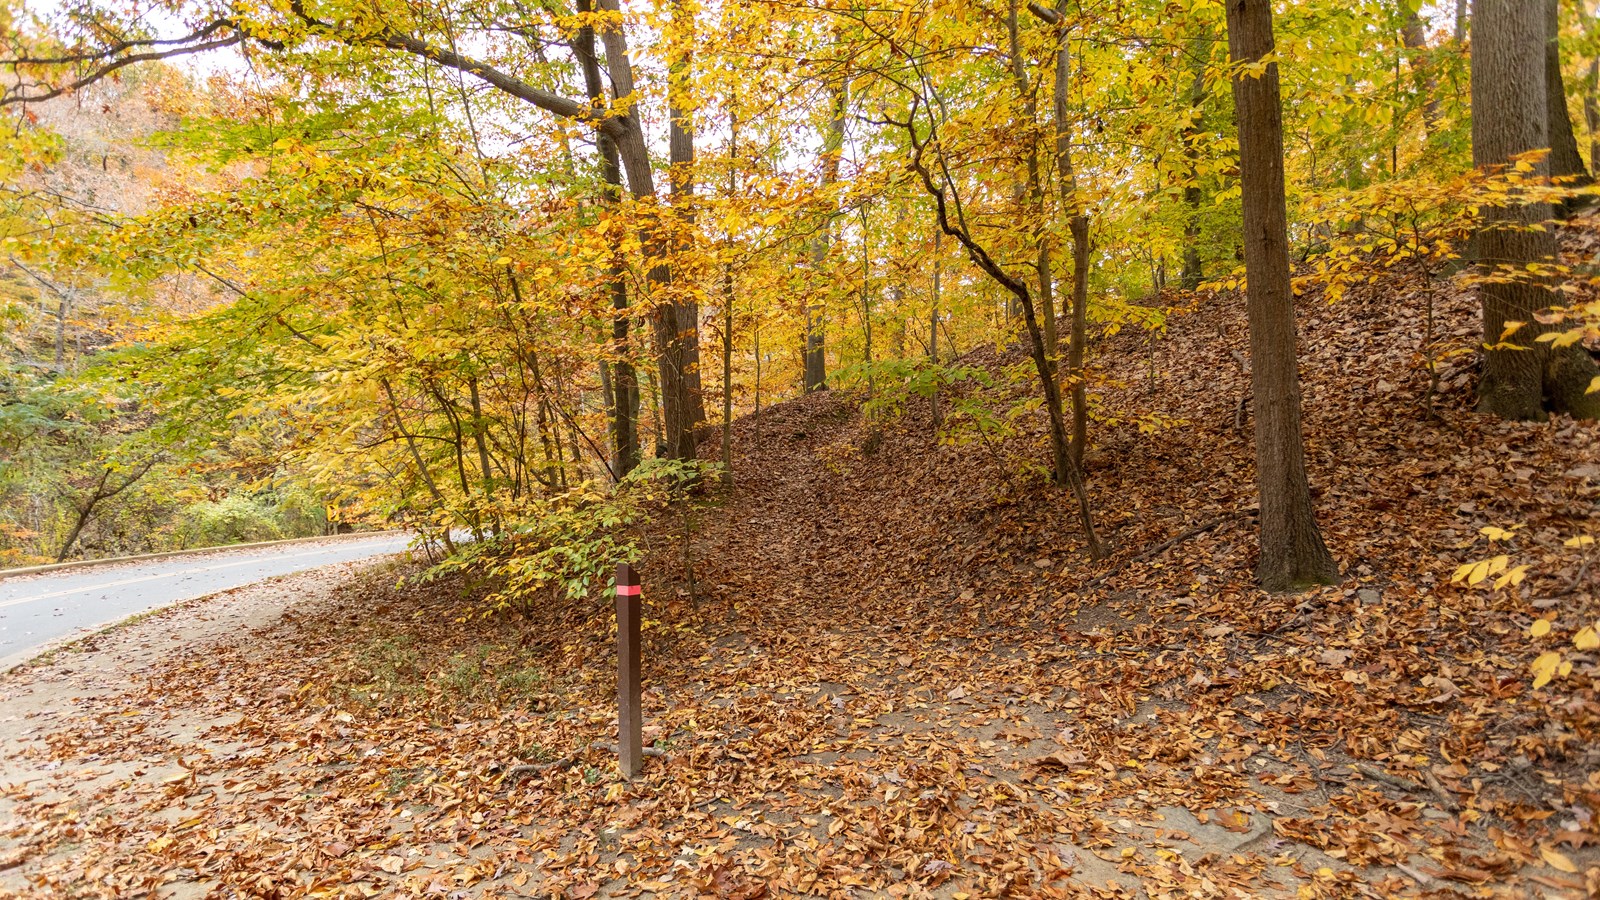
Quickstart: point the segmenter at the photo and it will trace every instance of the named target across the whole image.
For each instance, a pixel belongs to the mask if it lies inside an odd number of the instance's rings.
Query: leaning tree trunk
[[[1339,572],[1316,523],[1305,466],[1293,301],[1289,267],[1279,78],[1276,63],[1269,63],[1259,76],[1236,74],[1232,83],[1239,138],[1252,390],[1255,406],[1255,433],[1260,514],[1260,558],[1256,574],[1263,587],[1272,592],[1337,582]],[[1274,52],[1271,0],[1227,0],[1227,27],[1233,63],[1255,63]]]
[[[1550,206],[1538,202],[1489,208],[1477,237],[1479,262],[1487,268],[1502,267],[1520,276],[1515,280],[1480,287],[1486,349],[1479,391],[1478,411],[1512,419],[1544,420],[1547,409],[1592,419],[1600,415],[1600,393],[1585,394],[1591,378],[1600,371],[1579,344],[1556,350],[1536,337],[1554,327],[1538,323],[1535,313],[1555,301],[1547,286],[1527,277],[1527,265],[1556,257],[1556,236],[1541,225],[1551,217]],[[1547,9],[1524,0],[1474,0],[1473,9],[1472,95],[1474,164],[1486,168],[1503,166],[1514,156],[1550,147],[1546,73]],[[1547,174],[1551,162],[1548,156],[1535,164],[1535,176]],[[1527,323],[1506,337],[1507,322]]]

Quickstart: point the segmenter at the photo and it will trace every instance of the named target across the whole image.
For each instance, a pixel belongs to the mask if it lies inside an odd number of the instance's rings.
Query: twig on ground
[[[1176,545],[1246,515],[1240,512],[1231,512],[1189,529],[1139,553],[1120,565],[1117,569],[1102,573],[1084,584],[1081,590],[1087,590],[1096,586],[1116,572],[1122,571],[1125,566],[1157,556]]]
[[[1458,812],[1459,804],[1453,794],[1448,791],[1431,771],[1424,767],[1422,774],[1424,782],[1432,793],[1439,799],[1443,808],[1449,812]]]
[[[1453,812],[1459,809],[1459,805],[1455,798],[1445,789],[1431,773],[1424,769],[1423,776],[1425,783],[1419,783],[1410,779],[1394,775],[1376,767],[1358,762],[1353,764],[1353,768],[1363,776],[1415,795],[1431,794],[1435,796],[1446,810]]]

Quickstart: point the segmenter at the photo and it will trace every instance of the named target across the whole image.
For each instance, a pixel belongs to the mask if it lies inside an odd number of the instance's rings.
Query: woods
[[[1339,293],[1367,267],[1460,256],[1477,260],[1483,303],[1482,412],[1520,420],[1595,413],[1592,312],[1573,299],[1546,220],[1583,206],[1586,181],[1562,67],[1582,69],[1589,23],[1588,10],[1485,1],[1474,13],[1476,41],[1429,29],[1413,5],[1291,5],[1274,28],[1263,5],[1181,3],[1182,16],[1126,1],[1105,9],[1019,4],[967,13],[680,4],[639,12],[586,2],[525,20],[494,11],[415,9],[403,16],[298,3],[282,11],[195,12],[186,28],[159,33],[117,11],[87,7],[57,21],[15,19],[7,34],[5,106],[22,117],[12,144],[15,271],[56,295],[57,346],[64,342],[70,302],[51,279],[115,278],[154,323],[181,280],[198,314],[165,323],[153,342],[179,346],[219,330],[256,345],[227,363],[167,353],[146,399],[236,420],[246,412],[274,417],[280,471],[329,497],[357,498],[363,489],[321,478],[353,461],[399,488],[357,500],[366,514],[495,533],[527,515],[522,504],[593,479],[617,482],[649,457],[693,461],[714,407],[725,423],[775,400],[827,387],[932,395],[963,376],[936,351],[1022,341],[1030,351],[1050,448],[1038,466],[1074,495],[1090,559],[1101,555],[1085,458],[1095,439],[1096,340],[1130,327],[1159,334],[1209,272],[1249,300],[1254,388],[1241,414],[1255,422],[1262,512],[1261,581],[1274,589],[1328,581],[1337,570],[1318,533],[1301,447],[1292,299],[1309,276]],[[108,220],[85,192],[42,192],[29,183],[79,150],[55,143],[33,109],[77,107],[161,71],[160,115],[146,133],[172,148],[160,176],[187,183],[148,208]],[[161,65],[241,50],[248,65],[204,87]],[[1018,426],[1026,400],[999,418],[937,415],[942,432],[988,440]],[[1410,204],[1408,235],[1383,226],[1380,189]],[[965,255],[936,299],[926,257]],[[189,363],[230,384],[201,404]],[[701,357],[702,331],[720,330],[720,366]],[[927,373],[895,386],[896,369],[925,356]],[[1233,85],[1233,110],[1213,109],[1224,77]],[[873,353],[874,333],[893,335],[894,354]],[[1291,257],[1314,266],[1291,287]],[[323,266],[292,264],[314,245]],[[922,236],[932,232],[954,240],[936,252]],[[961,54],[990,38],[996,53]]]
[[[753,0],[578,0],[542,4],[318,1],[0,3],[0,568],[382,528],[417,536],[414,555],[196,599],[0,675],[0,719],[27,724],[0,742],[22,775],[0,786],[0,894],[116,897],[180,886],[221,896],[1305,896],[1579,896],[1599,892],[1600,534],[1600,17],[1592,0],[945,0],[874,5]],[[644,714],[618,714],[613,573],[640,579],[625,687]],[[27,630],[19,609],[72,591],[1,571],[0,634]]]

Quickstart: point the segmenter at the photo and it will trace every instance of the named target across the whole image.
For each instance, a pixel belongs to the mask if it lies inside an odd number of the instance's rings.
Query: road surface
[[[401,552],[412,540],[409,534],[389,534],[319,543],[296,543],[195,555],[36,574],[0,580],[0,671],[23,661],[46,644],[173,603],[222,591],[277,575]]]

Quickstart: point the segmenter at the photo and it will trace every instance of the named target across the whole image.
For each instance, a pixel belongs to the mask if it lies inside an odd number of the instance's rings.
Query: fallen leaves
[[[1231,426],[1243,382],[1223,355],[1243,338],[1222,308],[1174,319],[1151,395],[1136,383],[1106,391],[1105,412],[1186,411],[1193,425],[1145,436],[1130,425],[1097,427],[1089,481],[1121,554],[1096,568],[1083,561],[1068,506],[1052,493],[1008,495],[1009,461],[1039,450],[1022,434],[998,449],[936,445],[918,415],[882,427],[882,449],[836,473],[816,463],[810,449],[856,446],[864,427],[850,398],[819,393],[735,425],[737,494],[700,514],[691,548],[701,604],[659,609],[646,632],[646,714],[657,749],[639,782],[615,777],[610,620],[602,603],[548,604],[521,617],[482,617],[464,580],[395,589],[393,574],[352,582],[341,596],[231,644],[176,656],[100,714],[61,725],[49,755],[148,766],[147,774],[79,790],[69,804],[24,800],[36,853],[75,847],[30,872],[42,885],[193,872],[246,896],[445,894],[580,897],[634,891],[669,896],[905,895],[1068,896],[1115,882],[1154,896],[1254,896],[1285,889],[1332,898],[1460,889],[1522,897],[1531,883],[1574,892],[1588,883],[1595,847],[1595,696],[1581,657],[1560,689],[1529,691],[1532,628],[1559,633],[1600,616],[1582,591],[1543,611],[1522,599],[1581,573],[1535,563],[1499,596],[1482,588],[1517,567],[1487,565],[1476,587],[1448,583],[1486,536],[1535,558],[1593,519],[1596,479],[1569,476],[1597,452],[1586,430],[1493,423],[1466,414],[1466,382],[1437,399],[1449,429],[1400,404],[1374,405],[1364,392],[1381,377],[1401,394],[1416,388],[1414,321],[1392,303],[1352,299],[1308,309],[1308,451],[1330,542],[1347,562],[1349,583],[1292,598],[1254,590],[1249,527],[1207,528],[1149,560],[1138,553],[1252,504],[1250,446]],[[645,596],[675,597],[683,586],[682,522],[657,522]],[[205,735],[171,736],[163,726],[223,715]],[[1146,360],[1111,340],[1100,357],[1111,367]],[[1445,296],[1440,317],[1469,315],[1469,298]],[[1488,516],[1524,526],[1485,536]],[[179,757],[192,764],[170,785],[160,783]],[[1583,625],[1571,645],[1586,654],[1594,627]],[[988,349],[973,364],[1007,363]]]

